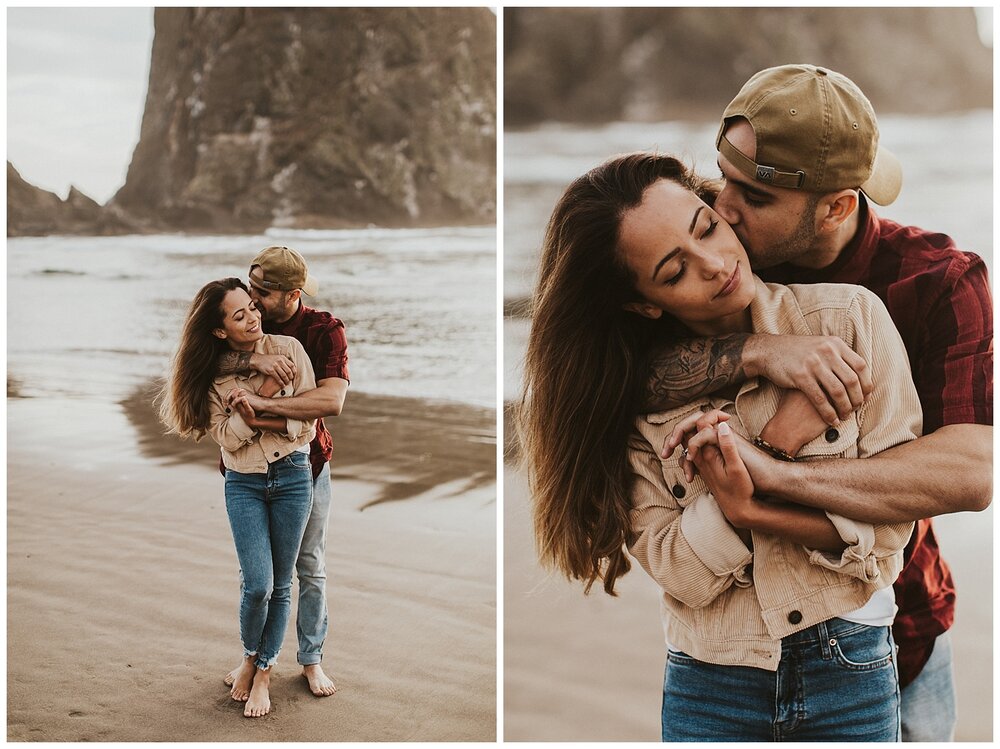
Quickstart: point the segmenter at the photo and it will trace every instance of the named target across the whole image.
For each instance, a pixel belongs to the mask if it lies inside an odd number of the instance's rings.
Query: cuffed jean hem
[[[301,666],[316,665],[322,663],[322,654],[313,652],[304,653],[300,651],[297,655],[297,661]]]

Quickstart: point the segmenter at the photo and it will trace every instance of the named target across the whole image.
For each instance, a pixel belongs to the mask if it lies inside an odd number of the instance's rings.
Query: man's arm
[[[840,459],[790,463],[773,460],[751,446],[740,445],[741,456],[759,491],[772,496],[870,523],[906,522],[954,512],[980,511],[989,506],[992,496],[992,426],[972,424],[946,425],[930,434],[875,455],[866,460]]]
[[[258,412],[264,412],[284,417],[307,421],[330,416],[340,416],[345,401],[348,388],[348,380],[336,377],[319,380],[316,388],[291,397],[267,398],[247,393],[247,399],[251,407]]]
[[[272,355],[246,351],[227,351],[219,356],[217,363],[217,375],[238,374],[245,374],[251,371],[256,371],[273,378],[281,385],[286,385],[292,382],[296,373],[295,364],[290,358],[282,355]]]
[[[867,363],[842,340],[833,336],[804,336],[757,334],[732,334],[715,338],[686,340],[654,351],[644,401],[644,412],[667,410],[751,377],[764,376],[779,387],[803,391],[827,423],[836,424],[839,419],[845,419],[861,405],[873,386]]]
[[[681,341],[673,345],[657,349],[652,356],[644,401],[644,411],[649,412],[661,411],[689,403],[704,395],[716,392],[730,385],[742,382],[748,377],[743,364],[743,354],[746,342],[752,335],[739,333],[713,338],[698,338]]]

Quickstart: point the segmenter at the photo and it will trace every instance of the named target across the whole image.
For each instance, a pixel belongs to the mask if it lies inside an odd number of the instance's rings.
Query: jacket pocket
[[[709,489],[701,476],[696,474],[693,483],[688,483],[680,466],[679,460],[672,458],[661,462],[661,469],[667,491],[671,493],[679,506],[684,508],[690,505],[700,495],[709,493]]]
[[[809,458],[817,459],[824,458],[857,457],[857,445],[860,433],[856,415],[852,414],[847,420],[843,421],[835,427],[829,427],[821,434],[803,446],[797,454],[796,459]]]

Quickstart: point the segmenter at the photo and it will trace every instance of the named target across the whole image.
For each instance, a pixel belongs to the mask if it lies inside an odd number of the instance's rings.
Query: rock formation
[[[128,221],[113,211],[102,208],[98,203],[72,186],[65,201],[56,194],[36,187],[23,179],[11,162],[7,162],[7,236],[34,236],[52,234],[96,234],[100,235],[128,233],[132,228]]]
[[[152,227],[202,231],[260,230],[269,226],[312,227],[377,224],[393,226],[492,222],[495,218],[496,81],[495,62],[495,16],[487,9],[433,8],[157,8],[150,78],[140,137],[124,185],[111,202]]]
[[[992,106],[992,52],[980,41],[972,8],[698,8],[507,8],[504,17],[504,98],[505,126],[521,126],[548,120],[592,123],[619,120],[711,119],[716,118],[743,83],[758,70],[783,63],[810,62],[847,74],[866,92],[878,112],[930,113]]]

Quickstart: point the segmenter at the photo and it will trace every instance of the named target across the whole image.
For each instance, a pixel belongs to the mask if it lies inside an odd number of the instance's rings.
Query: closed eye
[[[686,269],[686,261],[682,260],[679,271],[673,276],[669,278],[664,280],[664,285],[674,285],[678,283],[681,279],[685,273]]]
[[[706,230],[702,236],[702,240],[706,238],[713,234],[719,222],[717,221],[710,221],[709,227]]]

